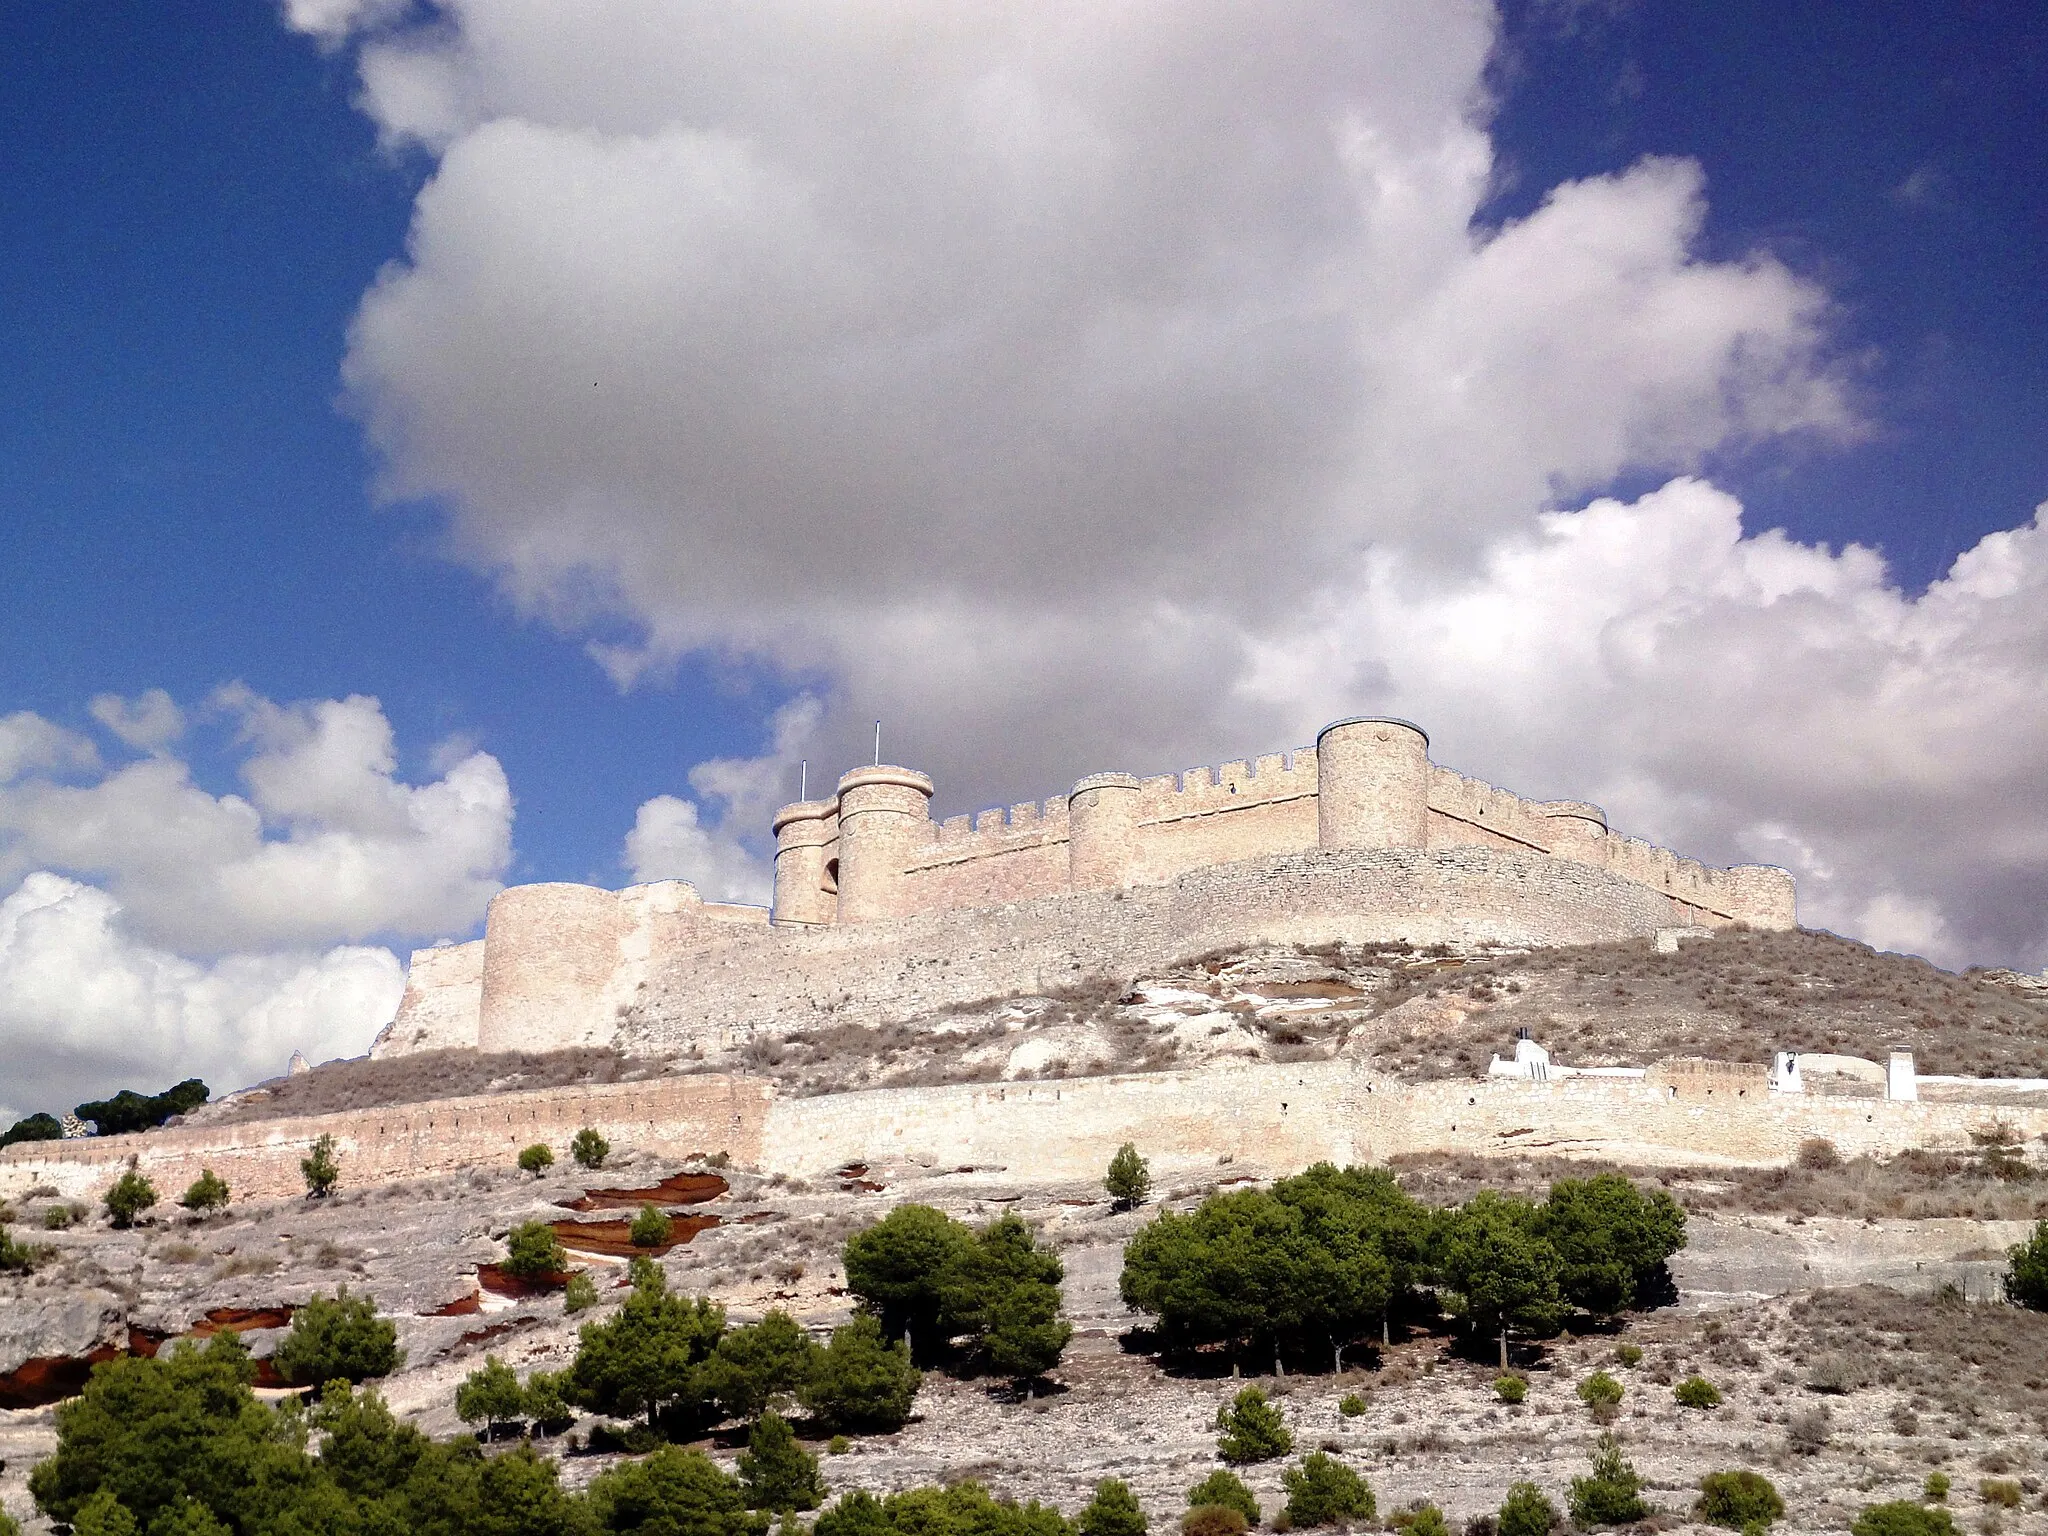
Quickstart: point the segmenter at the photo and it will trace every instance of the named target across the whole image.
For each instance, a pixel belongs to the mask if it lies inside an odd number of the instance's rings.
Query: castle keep
[[[831,799],[796,802],[777,812],[773,909],[705,903],[682,881],[611,891],[560,883],[508,888],[491,903],[483,941],[414,954],[405,999],[375,1054],[464,1046],[519,1051],[606,1044],[627,1050],[671,1050],[760,1028],[916,1019],[946,1007],[1170,964],[1207,950],[1250,943],[1471,942],[1546,945],[1645,935],[1667,927],[1794,926],[1792,877],[1772,866],[1709,867],[1610,830],[1596,805],[1530,801],[1432,763],[1424,731],[1400,719],[1355,717],[1325,727],[1313,747],[1160,777],[1094,773],[1059,798],[935,822],[928,813],[934,783],[915,769],[881,764],[848,771]]]

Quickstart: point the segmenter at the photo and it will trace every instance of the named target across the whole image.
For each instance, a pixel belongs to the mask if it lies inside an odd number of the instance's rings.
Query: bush
[[[291,1329],[274,1351],[273,1364],[286,1381],[297,1386],[319,1386],[336,1379],[353,1383],[390,1374],[404,1360],[397,1348],[395,1325],[378,1317],[372,1297],[349,1295],[344,1285],[332,1299],[315,1295],[295,1311]]]
[[[517,1166],[523,1172],[531,1173],[537,1180],[554,1162],[554,1156],[550,1147],[545,1144],[533,1144],[522,1149],[517,1156]]]
[[[1284,1514],[1296,1529],[1326,1525],[1355,1519],[1370,1523],[1376,1517],[1375,1498],[1369,1484],[1348,1466],[1319,1450],[1283,1472],[1282,1483],[1287,1495]]]
[[[1941,1471],[1930,1472],[1925,1481],[1923,1491],[1924,1498],[1930,1501],[1939,1502],[1945,1501],[1952,1487],[1950,1478]]]
[[[43,1225],[46,1230],[67,1230],[79,1219],[77,1210],[67,1204],[56,1204],[45,1209],[43,1216]]]
[[[1188,1502],[1191,1511],[1204,1508],[1223,1508],[1235,1511],[1246,1525],[1257,1525],[1261,1518],[1261,1511],[1252,1493],[1243,1481],[1227,1469],[1217,1469],[1188,1491]]]
[[[764,1414],[752,1429],[747,1450],[737,1458],[737,1470],[750,1509],[778,1512],[816,1509],[825,1496],[815,1456],[801,1449],[788,1422],[772,1412]]]
[[[1898,1500],[1867,1506],[1851,1525],[1852,1536],[1958,1536],[1953,1515],[1946,1509],[1933,1509],[1909,1500]]]
[[[827,1454],[834,1456],[844,1455],[850,1452],[852,1445],[850,1440],[845,1434],[833,1434],[828,1442],[827,1447]]]
[[[1642,1479],[1623,1454],[1619,1443],[1611,1433],[1602,1435],[1593,1456],[1590,1475],[1571,1480],[1569,1504],[1572,1516],[1578,1524],[1589,1527],[1632,1523],[1649,1515],[1648,1507],[1640,1496]]]
[[[827,1345],[813,1357],[807,1379],[798,1386],[798,1402],[825,1425],[837,1430],[891,1432],[906,1423],[922,1379],[902,1341],[885,1339],[875,1317],[858,1313],[852,1321],[834,1331]]]
[[[1555,1504],[1532,1482],[1523,1481],[1511,1485],[1497,1518],[1496,1529],[1497,1536],[1547,1536],[1560,1524],[1562,1517]]]
[[[43,1256],[44,1250],[16,1240],[4,1226],[0,1226],[0,1273],[16,1272],[21,1273],[30,1273]]]
[[[203,1168],[201,1174],[179,1199],[178,1204],[190,1211],[203,1214],[226,1208],[231,1200],[230,1187],[209,1168]]]
[[[1634,1344],[1625,1342],[1617,1345],[1614,1351],[1614,1357],[1619,1364],[1626,1368],[1634,1368],[1641,1363],[1644,1353],[1640,1347]]]
[[[1827,1138],[1815,1137],[1801,1141],[1795,1156],[1795,1164],[1802,1169],[1812,1171],[1825,1171],[1840,1167],[1842,1160],[1834,1143]]]
[[[1610,1405],[1620,1404],[1625,1394],[1625,1390],[1620,1382],[1605,1370],[1598,1370],[1580,1381],[1576,1389],[1578,1397],[1589,1406]]]
[[[534,1421],[542,1433],[557,1434],[574,1420],[569,1402],[567,1372],[534,1371],[530,1376],[523,1391],[524,1416]]]
[[[507,1254],[502,1266],[506,1272],[525,1279],[557,1274],[567,1266],[568,1258],[553,1229],[548,1223],[536,1220],[522,1223],[512,1228],[507,1237]]]
[[[2048,1310],[2048,1219],[2038,1223],[2030,1237],[2007,1250],[2009,1269],[2002,1284],[2007,1302],[2034,1310]]]
[[[660,1209],[651,1203],[643,1203],[629,1227],[629,1239],[634,1246],[644,1248],[656,1248],[668,1243],[672,1233],[672,1223]]]
[[[1719,1406],[1722,1400],[1722,1393],[1712,1383],[1703,1377],[1695,1374],[1678,1383],[1674,1389],[1674,1398],[1679,1405],[1690,1409],[1709,1410]]]
[[[1517,1374],[1505,1373],[1494,1379],[1493,1388],[1500,1402],[1509,1405],[1519,1405],[1525,1401],[1528,1388],[1527,1379]]]
[[[570,1149],[572,1157],[579,1166],[592,1171],[602,1168],[611,1151],[610,1143],[595,1128],[585,1127],[578,1131],[572,1139]]]
[[[339,1182],[340,1170],[334,1156],[334,1139],[331,1134],[323,1133],[313,1144],[308,1156],[301,1160],[300,1167],[309,1198],[324,1198],[331,1194]]]
[[[1338,1402],[1339,1413],[1346,1418],[1352,1418],[1364,1415],[1368,1410],[1368,1400],[1356,1391],[1347,1394]]]
[[[1452,1536],[1448,1522],[1442,1510],[1431,1502],[1422,1504],[1396,1512],[1387,1518],[1389,1528],[1406,1536]]]
[[[1825,1405],[1793,1414],[1787,1421],[1787,1447],[1798,1454],[1813,1454],[1826,1447],[1831,1436],[1831,1416]]]
[[[485,1364],[458,1385],[455,1396],[456,1411],[464,1423],[484,1422],[487,1438],[494,1437],[500,1425],[518,1422],[526,1417],[526,1395],[515,1373],[494,1356],[487,1356]]]
[[[119,1230],[131,1228],[139,1214],[157,1203],[157,1193],[151,1181],[131,1165],[104,1194],[103,1203],[112,1225]]]
[[[615,1532],[687,1533],[691,1536],[760,1536],[760,1521],[748,1513],[741,1485],[700,1451],[686,1451],[664,1444],[642,1460],[625,1462],[594,1478],[589,1491],[589,1510],[598,1529]],[[535,1532],[544,1528],[523,1520],[504,1529]]]
[[[595,1282],[587,1270],[578,1270],[571,1274],[564,1291],[564,1313],[570,1315],[577,1314],[596,1305],[598,1298]]]
[[[1147,1162],[1137,1152],[1133,1144],[1126,1141],[1119,1149],[1109,1164],[1104,1182],[1105,1189],[1111,1198],[1113,1210],[1130,1211],[1145,1202],[1151,1190],[1151,1179]]]
[[[1279,1458],[1292,1450],[1293,1438],[1280,1412],[1258,1387],[1246,1387],[1239,1392],[1230,1404],[1219,1408],[1214,1425],[1219,1430],[1218,1453],[1221,1459],[1232,1464],[1250,1464]]]
[[[1080,1513],[1076,1521],[1077,1536],[1146,1536],[1147,1522],[1141,1507],[1127,1484],[1116,1478],[1097,1483],[1092,1500]]]
[[[1979,1495],[1986,1504],[2006,1509],[2016,1509],[2020,1507],[2023,1495],[2022,1485],[2017,1480],[1988,1478],[1979,1482]]]
[[[1767,1526],[1785,1513],[1783,1499],[1768,1479],[1753,1471],[1732,1470],[1707,1474],[1700,1482],[1701,1494],[1695,1508],[1696,1517],[1706,1523],[1740,1531],[1755,1525]]]
[[[1186,1512],[1181,1521],[1182,1536],[1242,1536],[1249,1527],[1244,1515],[1236,1508],[1217,1505],[1199,1505]]]

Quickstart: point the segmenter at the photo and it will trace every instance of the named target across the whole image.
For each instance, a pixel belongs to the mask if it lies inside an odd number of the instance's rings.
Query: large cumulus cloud
[[[195,1073],[219,1090],[277,1073],[295,1048],[315,1059],[359,1052],[396,1008],[403,974],[392,950],[361,940],[427,940],[465,933],[477,922],[509,863],[512,801],[501,766],[488,754],[455,749],[430,783],[401,780],[392,730],[376,700],[363,697],[279,705],[237,685],[218,690],[202,711],[238,754],[243,793],[213,794],[195,782],[189,761],[174,754],[187,714],[163,692],[93,699],[89,711],[116,742],[112,763],[94,740],[28,712],[0,718],[0,990],[5,1110],[62,1107],[121,1085],[151,1087]]]
[[[1849,441],[1863,428],[1830,349],[1828,296],[1762,251],[1731,262],[1698,254],[1707,191],[1695,164],[1671,158],[1560,186],[1504,228],[1476,224],[1494,173],[1483,82],[1495,21],[1480,3],[987,5],[454,0],[428,11],[295,0],[287,14],[329,46],[356,46],[364,106],[388,141],[436,156],[404,252],[363,298],[343,365],[349,399],[382,457],[385,492],[445,503],[456,549],[571,632],[635,628],[593,652],[627,684],[696,651],[754,659],[817,691],[828,710],[793,752],[849,760],[864,721],[889,719],[893,753],[939,773],[945,807],[1045,793],[1094,767],[1157,769],[1300,741],[1324,715],[1398,705],[1435,726],[1447,761],[1534,792],[1604,795],[1616,821],[1712,858],[1775,857],[1796,867],[1823,919],[1957,958],[2048,959],[2024,900],[2043,864],[1993,827],[2034,795],[2030,727],[1990,701],[1979,618],[2001,614],[2026,652],[2035,620],[1982,585],[1993,565],[2039,566],[2031,532],[1980,550],[1923,598],[1895,591],[1872,552],[1807,550],[1740,526],[1739,509],[1689,477],[1715,449],[1801,435]],[[657,806],[635,847],[695,846],[705,818]],[[1620,475],[1674,478],[1627,508],[1585,501]],[[1944,728],[1960,710],[1987,745],[1964,755]],[[1928,809],[1925,831],[1898,829],[1900,795]]]

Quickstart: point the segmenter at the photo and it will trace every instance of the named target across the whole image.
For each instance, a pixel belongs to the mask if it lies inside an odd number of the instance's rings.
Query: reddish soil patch
[[[473,1291],[424,1315],[435,1317],[445,1317],[475,1315],[481,1311],[481,1297],[480,1292]]]
[[[289,1326],[296,1307],[288,1304],[275,1307],[251,1309],[221,1308],[211,1309],[191,1330],[191,1337],[207,1338],[221,1332],[241,1333],[248,1330],[281,1328]]]
[[[728,1181],[715,1174],[679,1173],[646,1188],[592,1189],[574,1201],[559,1202],[563,1208],[579,1211],[619,1208],[636,1208],[644,1203],[662,1206],[700,1204],[723,1196],[729,1189]]]
[[[76,1395],[84,1387],[94,1366],[128,1355],[154,1358],[169,1336],[154,1330],[130,1327],[126,1348],[106,1343],[81,1356],[32,1357],[12,1371],[0,1375],[0,1409],[39,1408]]]
[[[486,1263],[478,1266],[477,1277],[482,1288],[497,1296],[513,1299],[524,1299],[564,1289],[570,1277],[567,1271],[545,1272],[531,1276],[514,1275],[499,1265]]]
[[[463,1333],[454,1347],[458,1349],[492,1341],[518,1330],[535,1325],[539,1319],[531,1318],[513,1318],[484,1328]]]
[[[674,1248],[688,1243],[700,1232],[722,1224],[717,1215],[671,1217],[669,1239],[661,1244],[645,1247],[636,1246],[630,1239],[631,1222],[626,1220],[607,1220],[588,1222],[563,1221],[550,1224],[563,1247],[574,1251],[616,1257],[630,1257],[637,1254],[660,1256]]]
[[[740,1224],[746,1225],[768,1223],[787,1219],[786,1213],[770,1211],[759,1211],[746,1214],[740,1218]]]

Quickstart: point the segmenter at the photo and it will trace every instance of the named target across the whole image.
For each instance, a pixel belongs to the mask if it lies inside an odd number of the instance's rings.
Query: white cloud
[[[193,783],[186,762],[162,753],[114,768],[88,783],[31,772],[0,788],[0,889],[36,869],[54,869],[103,883],[144,940],[193,954],[298,947],[392,935],[434,935],[465,930],[478,919],[509,863],[512,801],[502,769],[490,755],[473,751],[427,784],[398,780],[392,732],[376,701],[362,696],[281,707],[238,686],[221,690],[213,702],[238,720],[247,754],[241,772],[248,794],[214,796]]]
[[[141,751],[155,751],[165,747],[182,735],[185,725],[183,713],[165,690],[153,687],[131,701],[114,694],[99,695],[90,700],[89,711],[93,718],[124,744]]]
[[[8,1095],[22,1106],[58,1111],[122,1085],[152,1092],[188,1076],[202,1076],[217,1093],[280,1073],[295,1048],[315,1060],[360,1053],[395,1010],[404,982],[397,958],[382,948],[337,947],[321,953],[227,955],[205,965],[139,942],[126,929],[119,904],[101,889],[38,871],[0,902],[0,1040],[7,1042]]]
[[[1290,8],[770,3],[735,10],[672,0],[449,0],[428,23],[384,26],[361,44],[362,103],[387,139],[438,155],[406,245],[361,303],[343,372],[393,495],[441,498],[460,553],[566,630],[624,615],[641,638],[593,652],[628,683],[695,651],[782,667],[828,702],[807,750],[833,768],[862,759],[867,720],[889,721],[893,756],[935,771],[942,805],[1042,795],[1097,767],[1157,770],[1302,740],[1323,717],[1396,704],[1433,726],[1444,760],[1536,793],[1603,795],[1618,822],[1712,857],[1782,857],[1799,867],[1814,915],[1956,956],[2045,961],[2035,722],[2044,717],[2013,655],[2036,656],[2043,610],[1992,594],[1996,580],[2033,581],[2036,531],[1990,540],[1917,601],[1887,585],[1878,556],[1743,535],[1734,503],[1687,478],[1636,504],[1559,513],[1620,476],[1685,477],[1715,449],[1799,434],[1846,442],[1864,430],[1828,346],[1828,295],[1763,252],[1721,262],[1697,254],[1706,194],[1697,165],[1673,158],[1562,186],[1504,229],[1474,226],[1494,172],[1482,80],[1496,21],[1482,3],[1307,4]],[[714,830],[687,800],[649,802],[634,835],[708,868],[758,834],[760,772],[694,784],[701,796],[736,789]]]
[[[11,783],[21,776],[34,771],[55,771],[88,770],[98,765],[98,755],[90,741],[25,710],[0,717],[0,787]]]

